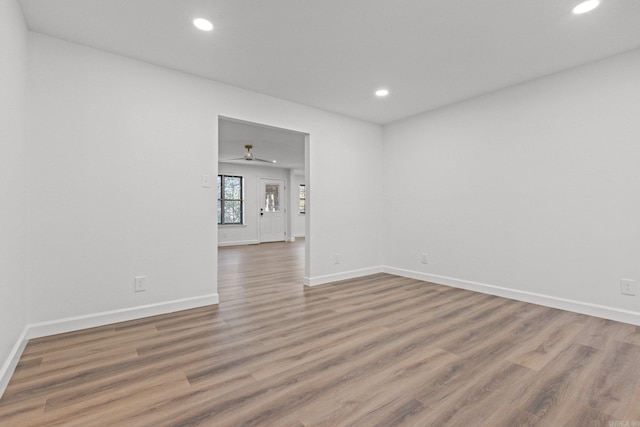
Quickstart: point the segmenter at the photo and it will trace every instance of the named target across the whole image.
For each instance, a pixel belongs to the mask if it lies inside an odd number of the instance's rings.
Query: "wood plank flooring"
[[[302,283],[304,247],[302,241],[219,249],[219,286],[221,304],[29,341],[0,405],[0,425],[5,426],[421,426],[640,426],[640,327],[384,274],[305,289]]]

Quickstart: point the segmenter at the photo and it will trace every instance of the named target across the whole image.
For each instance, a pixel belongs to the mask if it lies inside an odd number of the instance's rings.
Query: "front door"
[[[272,242],[285,240],[285,217],[284,210],[285,202],[284,197],[285,193],[283,180],[267,179],[260,179],[260,242]]]

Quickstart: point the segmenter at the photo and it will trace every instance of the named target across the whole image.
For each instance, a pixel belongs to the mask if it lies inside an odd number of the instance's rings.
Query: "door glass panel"
[[[275,184],[265,184],[265,199],[264,208],[265,212],[277,212],[280,210],[279,203],[279,185]]]

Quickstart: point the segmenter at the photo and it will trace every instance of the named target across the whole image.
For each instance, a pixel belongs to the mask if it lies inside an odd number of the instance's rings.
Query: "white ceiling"
[[[28,25],[31,30],[285,99],[377,123],[386,123],[474,96],[602,58],[640,46],[640,0],[604,0],[598,9],[586,15],[573,15],[570,11],[578,0],[345,0],[21,0]],[[213,32],[205,33],[195,29],[191,22],[196,17],[208,18],[216,25]],[[386,99],[376,99],[374,89],[385,86],[392,92]]]
[[[218,130],[219,140],[219,161],[223,162],[254,166],[294,169],[301,173],[305,170],[304,150],[305,135],[301,133],[227,118],[220,118]],[[230,160],[243,157],[246,151],[244,145],[253,145],[253,157],[269,160],[276,160],[275,164],[261,162],[241,160]]]

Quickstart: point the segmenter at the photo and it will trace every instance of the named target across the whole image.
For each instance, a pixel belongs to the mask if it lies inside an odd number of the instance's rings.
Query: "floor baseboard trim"
[[[219,303],[219,295],[216,293],[208,295],[164,302],[105,312],[86,315],[33,324],[28,325],[26,340],[31,339],[111,324],[131,320],[200,307]]]
[[[455,278],[384,266],[383,272],[395,275],[448,286],[469,290],[516,300],[569,311],[631,324],[640,325],[640,312],[633,311],[573,300],[497,286]]]
[[[218,247],[228,246],[232,246],[253,245],[261,243],[257,240],[245,240],[243,241],[238,241],[222,242],[218,242]]]
[[[1,398],[12,376],[29,339],[69,332],[142,318],[211,305],[219,304],[219,294],[213,294],[141,306],[111,311],[32,324],[26,326],[0,370],[0,396]]]
[[[25,326],[22,332],[8,356],[0,371],[0,398],[1,398],[8,385],[27,343],[28,326]]]
[[[344,272],[326,275],[313,277],[304,276],[304,285],[310,287],[338,281],[352,279],[383,272],[383,266],[376,266],[378,267],[373,267],[348,271]]]

